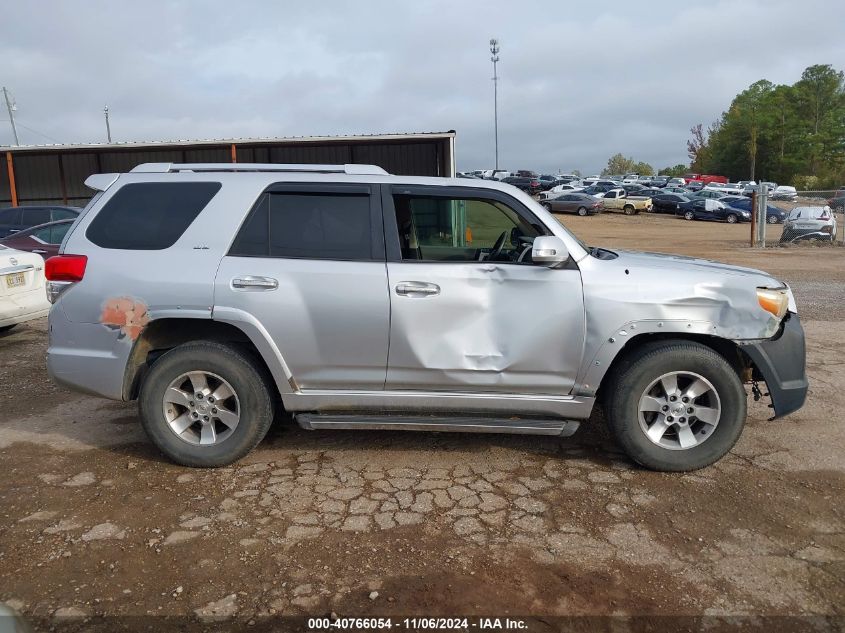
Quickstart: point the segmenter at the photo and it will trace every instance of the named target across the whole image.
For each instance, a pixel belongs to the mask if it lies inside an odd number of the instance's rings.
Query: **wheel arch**
[[[128,359],[123,384],[123,400],[136,400],[147,372],[157,359],[169,350],[188,342],[203,340],[236,345],[247,352],[259,363],[260,369],[272,377],[277,392],[275,396],[281,396],[284,391],[290,392],[294,383],[284,375],[284,368],[262,348],[261,341],[257,344],[253,336],[234,324],[210,319],[180,318],[162,318],[151,321],[145,328],[134,344]]]
[[[643,347],[657,343],[684,342],[693,342],[698,343],[714,351],[724,358],[734,370],[743,383],[751,381],[754,365],[750,358],[741,350],[741,346],[729,339],[702,333],[684,332],[645,332],[629,338],[617,352],[606,366],[593,391],[598,401],[603,398],[603,389],[610,381],[615,372],[626,360]]]

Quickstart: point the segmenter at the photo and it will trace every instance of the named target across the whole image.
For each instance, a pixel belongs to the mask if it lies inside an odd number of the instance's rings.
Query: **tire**
[[[542,205],[547,211],[552,212],[552,208],[550,204],[546,203],[543,203]]]
[[[12,325],[0,326],[0,334],[7,332],[16,327],[17,324],[10,324]]]
[[[690,211],[686,211],[683,216],[685,220],[690,220],[690,221],[695,219],[695,215],[694,212]]]
[[[579,207],[577,210],[577,214],[582,217],[587,215],[587,209],[584,207]]]
[[[772,215],[767,217],[767,223],[770,224],[775,224],[779,223],[778,217],[774,215]]]
[[[629,205],[626,205],[623,207],[623,211],[625,215],[633,215],[635,210],[633,206]]]
[[[659,341],[642,346],[620,361],[610,377],[605,404],[606,417],[611,434],[632,460],[647,468],[660,471],[686,471],[699,469],[714,463],[730,451],[738,439],[744,427],[747,409],[746,393],[736,372],[722,356],[706,346],[694,342],[677,340],[673,341]],[[671,403],[659,378],[679,372],[675,379],[679,390],[675,392],[675,404]],[[713,388],[699,388],[700,394],[685,404],[681,400],[688,387],[701,379]],[[701,420],[678,422],[689,410],[688,406],[704,416],[705,411],[716,424],[710,425]],[[650,406],[663,401],[677,409],[672,422],[667,422],[670,415]],[[659,437],[660,445],[648,437],[647,431],[667,429]],[[651,393],[647,407],[655,413],[641,411],[640,402]],[[687,427],[683,437],[688,446],[681,447],[683,424]]]
[[[232,346],[209,341],[197,341],[178,346],[161,356],[152,366],[141,387],[139,406],[143,429],[156,447],[169,458],[180,465],[196,467],[215,467],[228,465],[244,457],[264,438],[272,422],[274,409],[270,381],[262,367],[247,354]],[[175,381],[182,380],[182,391],[190,390],[194,380],[185,377],[188,373],[205,374],[208,389],[201,403],[190,393],[192,409],[187,403],[164,402],[165,394]],[[168,415],[174,417],[173,424],[181,427],[180,419],[187,421],[191,410],[201,414],[208,413],[211,420],[204,424],[199,418],[178,435],[168,420]],[[219,405],[231,423],[232,411],[239,417],[232,428],[215,419],[218,409],[212,407],[211,395],[218,394]],[[208,445],[199,444],[209,425],[216,430],[211,434],[217,441]],[[223,381],[232,390],[233,396],[224,396]]]
[[[736,224],[738,220],[738,216],[735,214],[731,213],[726,216],[726,222],[730,224]]]

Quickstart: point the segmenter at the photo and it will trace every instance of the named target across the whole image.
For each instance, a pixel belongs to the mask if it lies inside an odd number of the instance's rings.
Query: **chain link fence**
[[[841,247],[845,246],[845,190],[796,191],[794,195],[769,195],[766,200],[767,206],[766,215],[757,217],[766,217],[767,224],[759,227],[756,243],[763,246],[796,247]]]

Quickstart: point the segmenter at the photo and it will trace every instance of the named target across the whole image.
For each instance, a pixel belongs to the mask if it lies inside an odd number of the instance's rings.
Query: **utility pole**
[[[16,111],[16,106],[13,101],[14,100],[10,101],[9,93],[6,87],[2,88],[11,125],[13,133],[14,141],[15,145],[18,146],[20,145],[15,121],[14,116],[14,111]]]
[[[104,112],[108,143],[111,144],[112,141],[110,129],[109,114],[109,109],[107,105],[105,105],[103,110]]]
[[[493,64],[494,75],[492,79],[494,83],[494,131],[495,153],[495,169],[498,170],[499,166],[498,133],[498,127],[497,86],[498,82],[497,69],[497,65],[499,58],[498,54],[500,50],[498,40],[493,37],[490,41],[491,60]]]

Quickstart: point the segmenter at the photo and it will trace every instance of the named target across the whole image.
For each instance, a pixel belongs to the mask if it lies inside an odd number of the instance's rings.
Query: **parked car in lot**
[[[749,212],[749,218],[752,211],[752,202],[749,198],[743,197],[732,197],[729,199],[723,197],[720,201],[730,209],[734,209]],[[782,223],[787,218],[787,212],[772,205],[767,205],[766,210],[766,222],[770,224]]]
[[[692,199],[709,199],[718,200],[730,194],[726,192],[708,189],[703,189],[689,194],[687,195]]]
[[[813,207],[805,206],[792,209],[784,222],[783,231],[780,239],[780,243],[804,241],[834,241],[837,233],[837,224],[836,217],[829,206],[819,207]]]
[[[74,221],[67,219],[40,225],[20,231],[0,240],[0,244],[15,249],[38,254],[46,259],[57,254],[60,245],[70,227]]]
[[[21,323],[46,316],[50,308],[45,289],[44,259],[39,255],[22,251],[0,245],[0,334]]]
[[[743,221],[750,221],[751,217],[751,212],[739,209],[731,209],[724,204],[717,200],[702,198],[695,198],[686,203],[681,203],[676,214],[683,216],[687,220],[703,220],[724,221],[731,224]]]
[[[130,173],[89,176],[87,185],[102,192],[72,227],[58,255],[47,260],[48,295],[54,303],[49,322],[48,372],[61,385],[118,400],[139,400],[140,420],[148,436],[165,455],[183,465],[210,467],[232,463],[247,454],[265,436],[277,410],[284,410],[304,429],[387,429],[503,432],[567,436],[589,418],[600,397],[611,434],[634,461],[656,470],[681,471],[705,467],[725,455],[739,438],[747,415],[744,382],[765,380],[776,418],[801,408],[807,393],[804,336],[792,293],[784,283],[760,271],[690,258],[587,247],[536,201],[516,188],[492,181],[392,176],[370,165],[226,165],[140,165]]]
[[[618,189],[618,186],[612,183],[608,184],[598,184],[587,187],[581,189],[581,193],[583,193],[597,197],[603,197],[605,193],[614,189]]]
[[[649,212],[652,208],[652,202],[650,197],[632,196],[628,194],[622,189],[618,188],[606,192],[602,198],[601,203],[603,210],[620,210],[626,215],[632,215],[637,214],[642,211]]]
[[[670,213],[674,214],[680,209],[682,205],[690,202],[689,197],[674,193],[661,193],[656,195],[652,196],[653,212],[662,213]]]
[[[827,201],[828,205],[836,212],[845,212],[845,191],[840,190],[836,195]]]
[[[684,187],[668,185],[662,189],[662,193],[671,193],[678,194],[686,196],[693,192]]]
[[[547,199],[542,201],[542,205],[548,210],[553,212],[570,213],[575,213],[580,216],[585,216],[589,214],[593,214],[600,213],[602,209],[602,201],[588,194],[578,193],[564,193],[553,198]]]
[[[775,189],[771,194],[771,198],[777,200],[794,200],[797,196],[797,192],[795,187],[779,185]]]
[[[512,176],[501,179],[501,182],[511,185],[529,194],[534,194],[542,190],[542,186],[539,180],[533,178]]]
[[[627,192],[630,194],[642,197],[654,197],[652,196],[663,194],[664,190],[661,188],[651,187],[643,188],[635,192]]]
[[[0,239],[19,231],[50,222],[65,219],[75,219],[79,214],[81,209],[77,207],[53,206],[22,206],[0,209]]]

